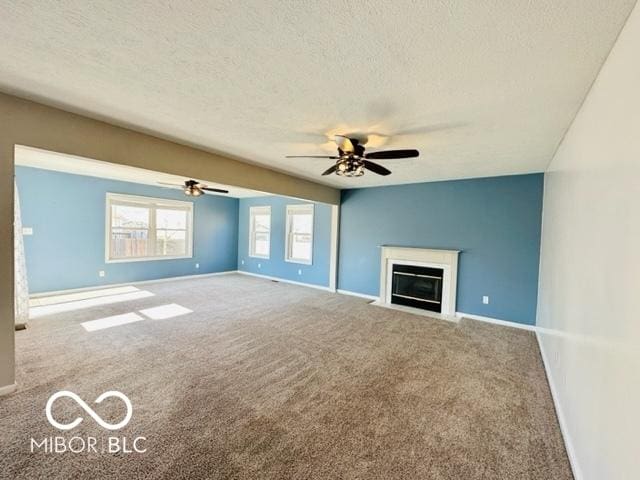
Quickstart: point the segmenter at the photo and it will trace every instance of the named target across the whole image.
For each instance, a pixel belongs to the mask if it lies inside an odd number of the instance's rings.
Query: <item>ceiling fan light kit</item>
[[[365,153],[364,143],[366,143],[366,139],[361,140],[354,138],[350,138],[344,135],[336,135],[335,139],[339,156],[320,156],[316,155],[304,156],[288,156],[285,158],[323,158],[337,160],[334,165],[321,174],[324,175],[329,175],[334,173],[339,176],[350,177],[361,177],[368,170],[379,175],[385,176],[391,174],[391,171],[380,165],[369,160],[370,159],[378,159],[382,160],[408,158],[420,156],[418,150],[393,150]]]
[[[184,191],[185,195],[189,196],[193,196],[195,197],[200,196],[204,194],[204,192],[196,186],[188,186],[184,188]]]
[[[343,160],[339,160],[338,165],[336,170],[336,174],[340,176],[351,177],[358,177],[364,175],[364,165],[362,162],[355,159],[347,159]]]

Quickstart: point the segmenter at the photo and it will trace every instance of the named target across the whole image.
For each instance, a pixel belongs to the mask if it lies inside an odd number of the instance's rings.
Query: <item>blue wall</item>
[[[107,192],[183,200],[189,200],[178,190],[96,178],[25,167],[16,167],[16,179],[20,196],[23,226],[34,228],[34,236],[24,236],[29,285],[31,293],[197,274],[235,270],[237,262],[238,199],[210,195],[194,199],[194,239],[193,258],[105,264],[105,204]],[[102,279],[98,275],[100,269],[107,273]],[[194,268],[197,262],[201,268]]]
[[[181,191],[24,167],[15,167],[24,226],[34,228],[34,235],[24,237],[31,293],[239,269],[254,273],[323,286],[329,286],[331,207],[316,202],[314,212],[314,248],[312,265],[285,262],[285,227],[286,205],[306,202],[285,197],[269,196],[237,200],[218,196],[206,196],[194,199],[194,255],[192,259],[168,260],[106,264],[104,259],[105,223],[105,197],[108,192],[187,200]],[[338,288],[378,296],[380,244],[422,247],[460,249],[457,311],[530,324],[535,324],[543,184],[543,174],[515,176],[347,190],[342,193]],[[249,206],[271,205],[272,213],[270,260],[248,257]],[[488,305],[481,304],[483,294],[491,297]],[[106,272],[104,279],[98,276],[99,269]]]
[[[525,175],[347,190],[342,193],[339,264],[339,288],[370,295],[379,295],[380,257],[379,245],[391,245],[462,250],[459,261],[457,311],[528,324],[535,324],[539,261],[543,188],[543,174]],[[488,306],[482,303],[483,294],[491,297]]]
[[[239,270],[306,283],[323,286],[329,286],[331,223],[331,206],[314,202],[313,261],[312,265],[285,262],[285,251],[286,205],[311,203],[290,198],[277,196],[260,197],[241,199],[239,209],[238,266]],[[249,209],[253,206],[271,206],[271,250],[269,259],[255,258],[249,257]],[[302,270],[302,275],[298,275],[298,270]]]

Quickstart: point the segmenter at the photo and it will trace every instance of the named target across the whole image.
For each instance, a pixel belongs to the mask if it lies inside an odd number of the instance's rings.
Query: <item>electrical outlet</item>
[[[486,295],[482,297],[482,300],[483,304],[489,304],[489,296],[486,296]]]
[[[196,269],[199,269],[200,267],[199,263],[196,263],[195,266]]]
[[[22,231],[23,236],[26,236],[33,235],[33,228],[31,227],[24,227],[23,226]]]
[[[261,265],[259,262],[257,266],[260,270],[261,267]]]
[[[243,260],[241,260],[241,264],[244,265],[245,263],[245,261]]]
[[[100,278],[101,277],[105,277],[105,271],[102,270],[98,272]]]
[[[302,275],[302,271],[300,268],[298,271],[298,275]]]

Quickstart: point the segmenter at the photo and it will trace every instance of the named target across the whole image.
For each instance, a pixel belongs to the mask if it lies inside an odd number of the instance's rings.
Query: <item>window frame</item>
[[[105,263],[122,263],[151,261],[184,259],[193,258],[194,226],[194,207],[193,202],[170,199],[123,194],[107,192],[106,196],[105,235]],[[122,257],[111,258],[112,224],[112,208],[113,204],[150,208],[148,232],[148,244],[155,247],[157,238],[156,217],[156,211],[163,208],[187,211],[187,222],[185,232],[186,253],[182,255],[155,255],[132,257]],[[174,230],[172,229],[159,229],[163,230]],[[175,229],[181,231],[183,229]]]
[[[285,225],[285,262],[307,265],[313,265],[313,261],[314,251],[313,247],[314,243],[315,217],[315,213],[314,204],[294,204],[286,206]],[[311,215],[310,249],[311,253],[309,260],[291,257],[293,235],[291,231],[292,215],[303,212]]]
[[[249,250],[248,254],[250,258],[270,259],[271,247],[272,218],[271,206],[264,205],[260,206],[253,206],[249,207]],[[255,253],[255,246],[254,242],[255,236],[255,224],[254,217],[257,215],[269,214],[269,228],[268,235],[269,243],[267,256]]]

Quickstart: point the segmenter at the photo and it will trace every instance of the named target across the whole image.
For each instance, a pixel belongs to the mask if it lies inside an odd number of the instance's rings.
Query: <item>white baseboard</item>
[[[296,285],[301,286],[308,287],[330,292],[334,292],[336,291],[330,288],[331,287],[299,282],[290,280],[278,277],[269,276],[241,270],[238,270],[236,273],[274,281]]]
[[[473,314],[469,314],[462,312],[456,312],[456,316],[462,318],[466,318],[470,319],[503,326],[533,331],[537,330],[536,326],[509,321],[502,320]]]
[[[556,414],[562,435],[572,471],[575,480],[583,480],[584,477],[578,463],[574,447],[569,434],[566,418],[562,406],[560,402],[558,390],[553,376],[550,369],[549,362],[539,331],[537,331],[536,336],[551,393],[555,408]]]
[[[17,388],[17,385],[18,384],[14,383],[12,384],[0,387],[0,396],[8,395],[9,394],[14,392]]]
[[[338,289],[336,291],[341,294],[346,295],[358,297],[366,299],[375,301],[379,300],[379,297],[360,293],[346,290]]]
[[[103,284],[95,286],[85,287],[54,291],[42,292],[30,294],[30,299],[60,295],[86,291],[91,291],[110,288],[133,285],[138,285],[156,283],[174,281],[202,278],[238,273],[237,269],[229,271],[217,272],[182,276],[168,277],[150,280],[137,281],[113,284]]]

